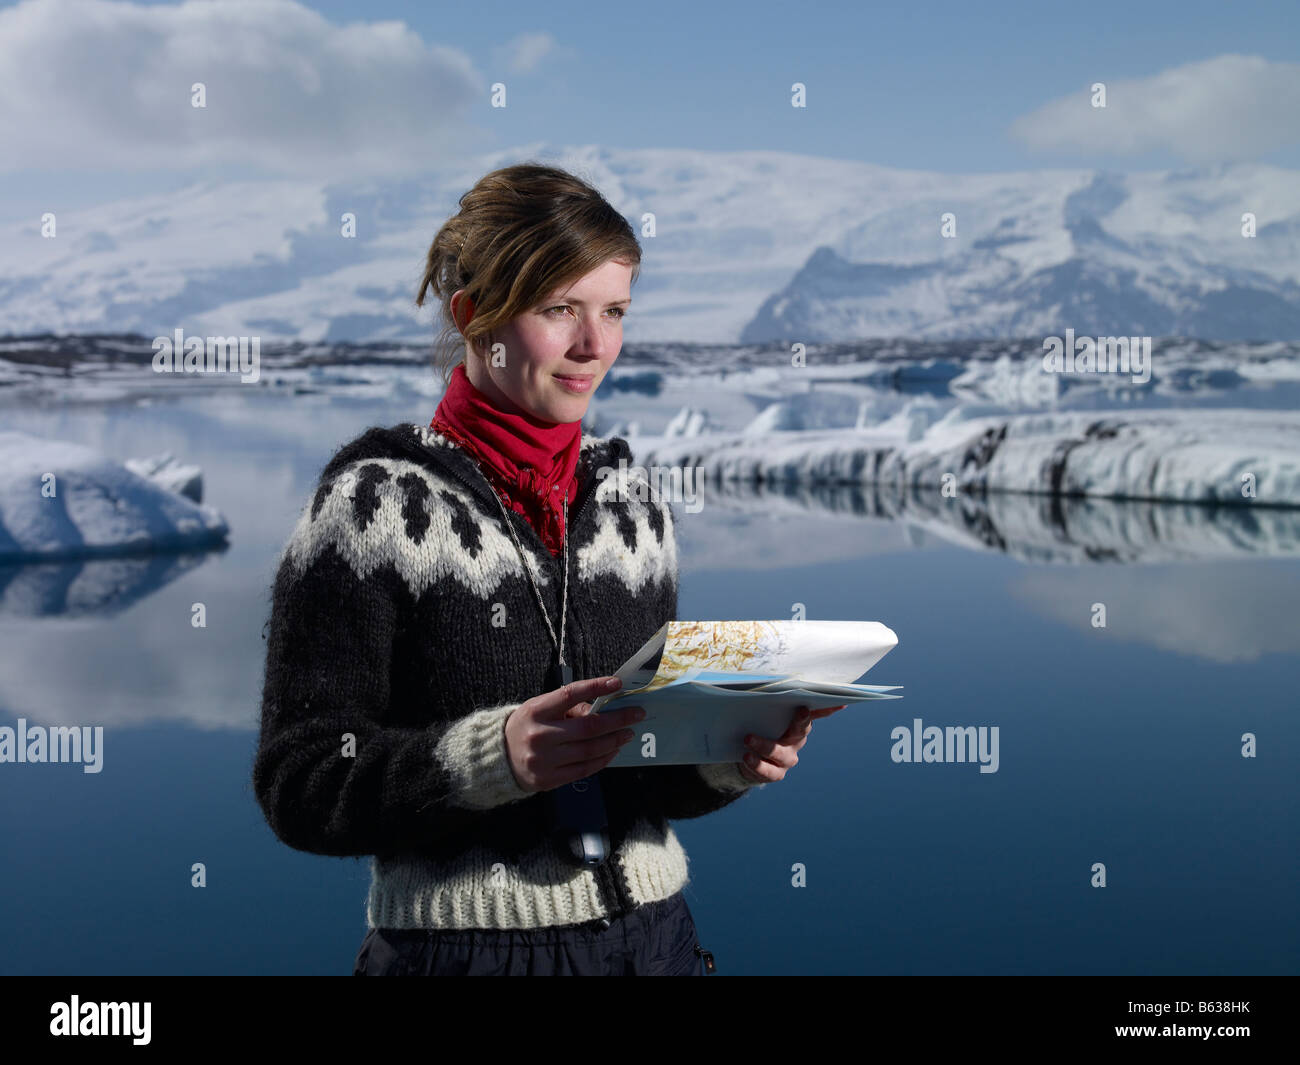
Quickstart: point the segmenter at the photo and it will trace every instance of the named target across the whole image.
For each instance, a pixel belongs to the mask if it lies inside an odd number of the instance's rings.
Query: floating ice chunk
[[[890,484],[928,490],[950,482],[963,490],[1300,507],[1300,420],[1291,412],[1218,409],[1054,413],[968,417],[969,411],[955,409],[917,435],[921,419],[933,413],[921,406],[903,409],[882,425],[866,430],[774,431],[761,435],[717,433],[679,443],[670,437],[648,442],[643,462],[701,465],[710,481]]]
[[[202,503],[202,471],[198,466],[181,464],[168,451],[156,456],[124,460],[124,464],[128,470],[148,479],[166,489],[187,497],[196,503]]]
[[[684,407],[670,420],[663,433],[665,437],[674,438],[693,437],[705,434],[712,428],[707,411],[694,409],[688,405]]]
[[[775,430],[805,430],[852,427],[861,417],[863,401],[858,394],[826,388],[792,395],[788,398],[769,404],[750,421],[742,431],[746,435],[757,435]]]
[[[167,551],[217,545],[227,540],[228,526],[221,513],[165,488],[86,447],[70,443],[40,439],[17,431],[0,432],[0,561],[28,561]]]
[[[1036,358],[1013,358],[1004,352],[992,362],[973,362],[949,384],[950,392],[967,400],[985,400],[1009,408],[1041,407],[1054,405],[1060,397],[1060,375],[1044,372],[1041,361]]]

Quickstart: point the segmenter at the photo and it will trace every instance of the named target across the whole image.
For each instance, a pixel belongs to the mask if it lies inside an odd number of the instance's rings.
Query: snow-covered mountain
[[[817,249],[787,286],[767,300],[742,332],[741,341],[764,341],[779,337],[818,340],[895,335],[934,339],[995,338],[1057,335],[1069,326],[1081,335],[1187,336],[1208,339],[1289,339],[1300,336],[1300,185],[1293,172],[1241,166],[1188,173],[1136,174],[1050,173],[964,177],[918,176],[913,196],[895,205],[872,205],[871,216],[833,242]],[[956,237],[939,237],[940,218],[946,211],[955,216]],[[1255,214],[1256,236],[1243,237],[1243,215]]]
[[[476,178],[494,167],[529,159],[560,164],[593,181],[641,233],[646,215],[653,214],[655,233],[641,237],[645,258],[624,335],[629,342],[763,343],[776,340],[843,341],[888,336],[941,339],[1053,335],[1071,327],[1080,335],[1191,335],[1214,339],[1287,340],[1300,336],[1300,180],[1295,172],[1255,164],[1125,175],[1086,170],[963,175],[916,172],[780,152],[707,152],[665,149],[554,149],[539,143],[459,164],[422,180],[344,186],[306,182],[201,183],[176,192],[57,214],[57,236],[43,237],[39,218],[0,231],[0,334],[136,332],[148,336],[186,333],[309,341],[423,340],[431,336],[434,312],[413,302],[428,242]],[[356,215],[356,237],[340,235],[344,212]],[[1257,236],[1242,236],[1242,215],[1256,216]],[[955,237],[941,236],[942,218],[955,217]]]

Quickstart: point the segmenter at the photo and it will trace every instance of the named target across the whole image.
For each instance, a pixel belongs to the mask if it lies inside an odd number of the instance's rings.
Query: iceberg
[[[82,445],[42,439],[12,430],[0,432],[0,562],[27,562],[173,551],[216,546],[226,542],[229,528],[225,519],[215,508],[195,502]]]
[[[155,456],[125,460],[124,464],[128,470],[154,482],[165,489],[182,495],[197,503],[202,503],[202,473],[199,467],[180,463],[168,451]]]
[[[950,486],[961,493],[1016,492],[1033,494],[1266,506],[1300,507],[1300,420],[1293,412],[1237,409],[1152,410],[1111,412],[1072,411],[971,417],[969,409],[957,408],[919,433],[888,423],[868,429],[774,431],[763,434],[728,433],[638,440],[638,459],[643,465],[700,466],[711,482],[747,481],[768,484],[830,484],[891,485],[900,491],[927,492]]]

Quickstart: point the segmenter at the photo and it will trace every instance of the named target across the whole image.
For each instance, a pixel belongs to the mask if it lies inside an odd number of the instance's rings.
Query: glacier
[[[1122,499],[1300,507],[1300,420],[1286,412],[1222,409],[1095,412],[1079,411],[971,417],[958,408],[917,434],[910,407],[879,427],[827,430],[772,430],[762,434],[724,433],[636,439],[637,462],[646,465],[701,467],[708,482],[747,481],[768,484],[884,484],[915,493],[948,489],[966,493],[1009,492]]]

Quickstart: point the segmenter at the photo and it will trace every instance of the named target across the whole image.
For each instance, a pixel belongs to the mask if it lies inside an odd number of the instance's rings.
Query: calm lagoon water
[[[686,898],[722,974],[979,973],[1295,973],[1300,952],[1297,755],[1300,750],[1300,555],[1245,535],[1231,516],[1180,512],[1179,527],[1200,527],[1198,542],[1237,545],[1211,557],[1175,557],[1155,542],[1132,562],[1026,562],[1022,551],[985,549],[975,537],[857,512],[852,497],[819,492],[815,506],[772,496],[682,514],[681,618],[786,617],[801,603],[811,618],[883,620],[901,641],[865,680],[903,686],[904,700],[849,708],[818,724],[790,777],[703,819],[675,823],[692,862]],[[272,836],[250,791],[269,589],[276,557],[329,454],[364,426],[427,418],[431,403],[240,395],[172,402],[4,412],[5,426],[98,447],[118,458],[170,450],[204,467],[205,497],[232,525],[230,548],[204,556],[87,572],[78,566],[0,571],[0,585],[27,590],[0,619],[0,723],[105,725],[103,772],[85,775],[78,765],[0,765],[0,972],[7,974],[348,973],[363,935],[368,862],[295,853]],[[998,727],[999,769],[981,774],[976,764],[894,764],[890,731],[917,718],[927,725]],[[1148,515],[1131,504],[1102,504],[1098,526],[1120,528]],[[1042,509],[1021,500],[1005,530],[1032,526]],[[189,626],[192,603],[206,604],[207,628]],[[1106,603],[1107,627],[1092,627],[1092,603]],[[206,864],[207,887],[190,886],[194,862]],[[1244,732],[1257,736],[1257,757],[1241,757]],[[1096,862],[1106,865],[1106,887],[1091,886]],[[807,886],[791,886],[795,864],[803,865]]]

